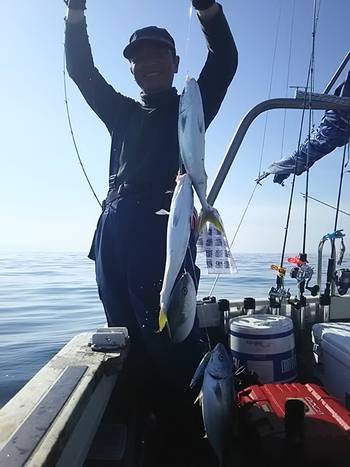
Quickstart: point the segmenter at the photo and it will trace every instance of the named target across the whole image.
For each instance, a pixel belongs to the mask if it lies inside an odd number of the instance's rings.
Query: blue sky
[[[65,8],[62,0],[13,0],[3,3],[0,35],[2,47],[2,71],[0,75],[0,87],[2,91],[0,155],[0,211],[1,233],[0,249],[14,251],[88,251],[100,208],[91,193],[78,164],[69,132],[64,104],[63,85],[63,37]],[[272,79],[271,97],[286,97],[289,38],[293,0],[222,0],[222,4],[239,49],[239,67],[219,114],[207,132],[206,166],[210,185],[237,126],[248,110],[259,102],[268,98],[274,45],[279,15],[281,11],[275,69]],[[175,38],[182,62],[174,85],[181,91],[187,72],[197,78],[205,59],[206,47],[195,14],[191,20],[189,43],[186,53],[189,25],[189,1],[139,0],[87,0],[88,27],[95,63],[104,76],[118,91],[137,99],[140,94],[121,53],[130,35],[137,28],[152,24],[167,28]],[[282,244],[289,194],[290,182],[283,189],[269,178],[258,189],[233,247],[233,252],[279,252]],[[251,193],[258,171],[265,117],[258,118],[248,132],[216,203],[221,213],[230,239],[235,230]],[[88,107],[73,84],[69,81],[68,90],[74,130],[86,170],[99,197],[103,199],[107,190],[109,135],[103,125]],[[322,92],[347,51],[350,43],[349,21],[350,4],[349,0],[322,0],[316,42],[315,91]],[[311,48],[313,0],[296,0],[289,85],[305,85]],[[336,203],[342,150],[338,149],[315,166],[311,171],[310,194],[332,204]],[[334,211],[310,201],[307,252],[315,252],[320,237],[333,229]],[[281,157],[283,110],[269,113],[263,161],[263,168]],[[304,176],[298,178],[287,251],[298,253],[302,242],[303,200],[299,193],[305,190]],[[300,111],[290,110],[287,114],[283,155],[290,153],[297,145],[300,117]],[[350,212],[350,174],[345,174],[341,208]],[[350,217],[340,216],[339,227],[349,231]],[[314,113],[315,124],[320,120],[322,113]],[[294,91],[288,88],[287,95],[292,96]]]

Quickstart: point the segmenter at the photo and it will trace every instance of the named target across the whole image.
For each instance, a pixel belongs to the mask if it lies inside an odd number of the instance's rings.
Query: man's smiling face
[[[143,41],[135,50],[130,60],[130,68],[135,80],[142,90],[147,94],[156,93],[170,89],[172,86],[174,75],[178,71],[179,57],[175,55],[172,50],[165,45],[157,42],[149,41]]]

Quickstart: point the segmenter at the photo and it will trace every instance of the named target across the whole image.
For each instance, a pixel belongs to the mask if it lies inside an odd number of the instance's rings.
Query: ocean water
[[[82,332],[91,331],[105,325],[104,312],[97,293],[94,274],[94,263],[82,253],[21,253],[11,254],[0,254],[0,407],[7,402],[57,351],[75,335]],[[257,254],[236,254],[235,258],[238,272],[230,276],[221,276],[213,293],[216,297],[232,299],[250,296],[257,298],[266,297],[271,286],[275,285],[275,274],[270,268],[270,264],[278,264],[280,259],[279,255]],[[208,295],[214,280],[215,276],[203,273],[200,281],[198,297],[202,298]],[[286,279],[286,285],[296,292],[296,280]],[[309,256],[310,263],[316,266],[315,257]]]

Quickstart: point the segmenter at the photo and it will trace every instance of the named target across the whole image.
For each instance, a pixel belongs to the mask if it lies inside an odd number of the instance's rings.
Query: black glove
[[[86,0],[64,0],[65,4],[69,7],[68,8],[76,10],[85,10],[86,8]]]
[[[198,10],[205,10],[215,4],[215,0],[192,0],[192,4],[195,9]]]

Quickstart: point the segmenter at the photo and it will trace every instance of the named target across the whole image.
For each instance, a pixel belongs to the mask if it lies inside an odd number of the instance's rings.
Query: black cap
[[[146,41],[150,41],[160,43],[166,45],[170,49],[176,54],[175,44],[174,40],[167,30],[162,28],[159,28],[155,26],[150,26],[138,30],[133,33],[129,39],[129,43],[126,47],[123,52],[124,57],[128,59],[132,57],[133,52],[141,42]]]

